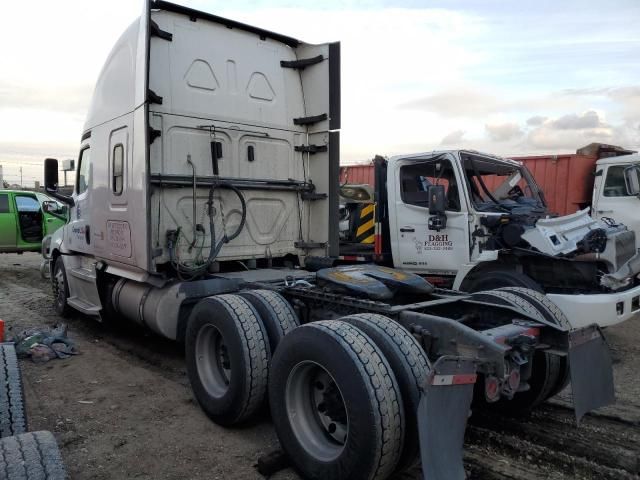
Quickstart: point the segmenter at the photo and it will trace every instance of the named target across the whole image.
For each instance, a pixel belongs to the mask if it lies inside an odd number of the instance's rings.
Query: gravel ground
[[[21,361],[29,420],[31,430],[51,430],[56,436],[72,479],[243,479],[262,478],[253,467],[259,457],[278,448],[278,442],[266,411],[257,423],[241,429],[225,429],[210,422],[195,402],[186,377],[183,353],[177,344],[138,330],[115,332],[88,318],[78,314],[65,320],[81,354],[75,358],[37,365],[27,361]],[[570,391],[565,391],[528,418],[511,418],[489,413],[475,414],[470,421],[465,448],[465,463],[471,479],[615,479],[640,478],[640,388],[638,373],[640,365],[640,324],[627,323],[606,330],[615,360],[617,404],[587,416],[577,428],[570,409]],[[39,254],[0,255],[0,316],[9,328],[20,329],[31,326],[50,325],[63,321],[52,308],[49,282],[39,277]],[[288,468],[271,478],[277,479],[297,479],[297,475]]]

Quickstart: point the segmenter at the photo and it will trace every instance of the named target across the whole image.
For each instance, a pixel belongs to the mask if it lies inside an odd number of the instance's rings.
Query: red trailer
[[[544,192],[550,211],[562,215],[569,214],[586,207],[591,204],[595,165],[596,161],[601,158],[629,154],[635,152],[616,146],[598,143],[592,143],[571,154],[553,154],[530,156],[518,156],[508,157],[524,163],[531,172],[539,186]],[[373,163],[345,166],[341,167],[340,176],[341,183],[374,185],[374,170]]]

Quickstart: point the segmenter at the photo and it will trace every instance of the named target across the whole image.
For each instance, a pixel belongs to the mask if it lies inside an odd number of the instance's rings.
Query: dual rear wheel
[[[190,317],[186,334],[187,370],[196,398],[208,416],[217,423],[228,426],[245,422],[255,415],[268,398],[273,422],[283,448],[298,471],[308,479],[383,479],[398,471],[408,470],[419,460],[419,443],[416,418],[422,386],[426,384],[429,373],[429,361],[417,340],[395,321],[381,315],[359,314],[332,320],[314,322],[301,326],[290,304],[279,293],[257,290],[236,295],[221,295],[207,298],[197,304]],[[528,391],[518,393],[509,403],[512,408],[527,410],[547,399],[566,385],[569,374],[565,359],[539,351],[534,358],[533,373]],[[498,290],[474,294],[478,298],[511,307],[562,325],[567,321],[560,311],[542,295],[520,287],[506,287]]]
[[[256,414],[268,396],[273,421],[282,446],[298,471],[307,479],[381,479],[415,464],[419,456],[419,444],[415,418],[421,387],[428,375],[428,362],[419,344],[407,331],[391,320],[381,315],[361,314],[335,320],[315,322],[299,327],[295,313],[286,300],[275,292],[259,290],[235,295],[221,295],[204,299],[195,306],[188,323],[186,337],[187,371],[197,400],[208,416],[217,423],[228,426],[245,422]]]

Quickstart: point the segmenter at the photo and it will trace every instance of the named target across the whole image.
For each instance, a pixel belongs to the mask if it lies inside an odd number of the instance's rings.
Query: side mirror
[[[428,187],[429,205],[429,213],[432,215],[444,214],[446,209],[446,200],[445,187],[442,185],[431,185]]]
[[[42,205],[43,212],[44,211],[48,213],[54,213],[52,214],[58,213],[58,207],[56,202],[52,201],[44,201]]]
[[[51,196],[59,200],[67,205],[72,206],[75,204],[73,198],[68,196],[57,193],[58,189],[58,163],[57,159],[47,158],[44,165],[45,191]]]
[[[431,230],[439,231],[446,228],[447,219],[445,211],[447,202],[445,188],[443,185],[431,185],[428,187],[429,207],[429,212],[428,229]]]
[[[58,163],[57,159],[47,158],[44,165],[45,190],[49,192],[56,192],[58,189]]]
[[[640,193],[640,164],[636,164],[625,168],[624,173],[626,188],[628,195],[633,195],[638,196]]]

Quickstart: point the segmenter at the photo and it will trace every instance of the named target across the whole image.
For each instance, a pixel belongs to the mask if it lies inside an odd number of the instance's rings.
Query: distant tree
[[[8,189],[10,188],[10,184],[5,180],[2,181],[3,187],[4,189]]]

